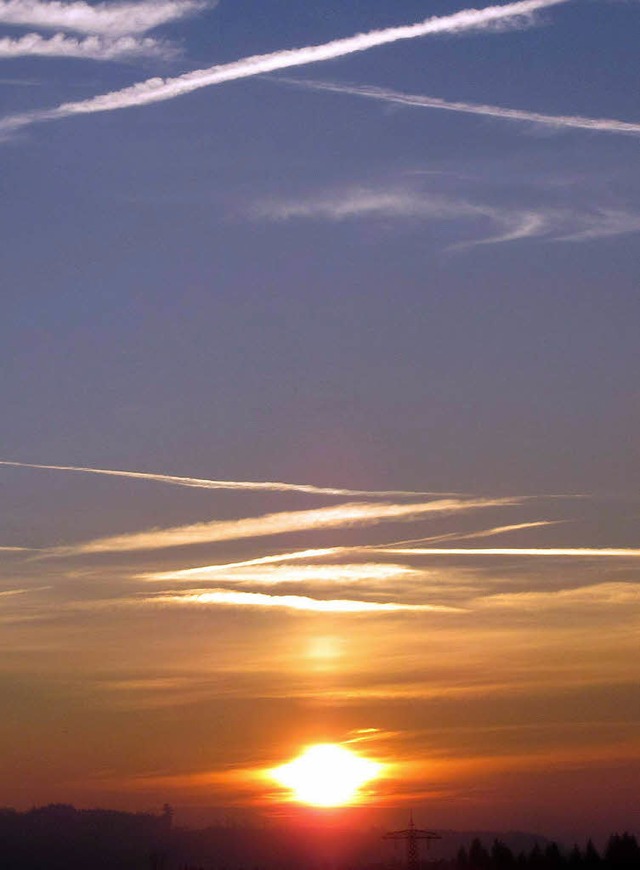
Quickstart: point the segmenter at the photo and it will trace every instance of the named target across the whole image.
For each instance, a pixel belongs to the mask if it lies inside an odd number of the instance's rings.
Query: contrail
[[[335,59],[399,41],[445,33],[452,34],[485,29],[505,23],[529,19],[536,11],[564,3],[569,0],[522,0],[518,2],[475,9],[466,9],[444,17],[434,17],[412,24],[371,31],[321,44],[247,57],[237,61],[187,73],[177,77],[165,79],[156,77],[123,89],[78,102],[66,103],[54,108],[5,117],[0,123],[0,131],[10,132],[35,123],[59,119],[75,115],[117,110],[169,100],[205,87],[264,74],[284,69]]]
[[[202,576],[204,572],[211,574],[239,568],[252,567],[323,558],[345,552],[350,552],[359,548],[336,547],[330,548],[302,550],[228,563],[219,563],[214,565],[200,566],[195,568],[178,570],[173,572],[157,572],[138,575],[138,579],[149,581],[163,581],[169,579],[183,578],[188,579]]]
[[[310,531],[375,525],[384,522],[412,522],[435,514],[446,515],[494,507],[510,506],[520,503],[513,499],[440,499],[422,503],[352,503],[310,510],[282,512],[230,520],[219,520],[169,528],[121,534],[72,545],[52,548],[43,555],[68,556],[101,553],[116,553],[159,549]]]
[[[502,107],[486,104],[447,101],[439,98],[401,92],[373,86],[361,85],[345,85],[331,82],[290,78],[279,78],[274,80],[306,89],[357,96],[394,104],[492,117],[505,120],[532,123],[558,128],[587,130],[597,132],[620,134],[640,135],[640,123],[629,122],[613,119],[576,116],[559,116]]]
[[[440,555],[481,556],[517,556],[550,557],[605,558],[640,558],[640,549],[634,548],[405,548],[393,548],[381,547],[380,550],[388,554],[421,556]]]
[[[215,490],[264,491],[275,492],[292,492],[305,494],[347,497],[370,497],[374,498],[389,497],[459,496],[461,493],[395,490],[358,490],[315,486],[310,484],[300,484],[272,481],[240,481],[214,480],[130,471],[70,466],[35,464],[0,460],[0,466],[46,470],[84,473],[150,481],[179,486]]]
[[[156,572],[139,575],[139,580],[150,581],[208,579],[218,574],[238,569],[278,565],[302,561],[308,561],[358,553],[366,553],[371,550],[389,552],[391,548],[397,548],[407,544],[442,541],[452,539],[456,540],[488,537],[514,531],[554,525],[565,521],[537,521],[496,527],[466,534],[456,533],[398,541],[385,545],[363,545],[352,547],[339,547],[301,550],[233,562],[222,563],[166,572]]]
[[[386,547],[399,547],[407,544],[422,543],[435,543],[447,540],[462,540],[483,538],[518,531],[560,524],[568,521],[563,520],[555,521],[538,521],[513,524],[485,529],[473,532],[463,533],[454,532],[440,535],[409,539],[395,542],[383,546]],[[380,549],[374,545],[373,549]]]

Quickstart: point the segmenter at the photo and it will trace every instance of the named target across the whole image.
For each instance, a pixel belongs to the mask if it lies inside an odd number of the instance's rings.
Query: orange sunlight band
[[[326,600],[294,595],[278,596],[259,593],[252,593],[222,590],[212,590],[196,593],[154,596],[150,602],[192,605],[218,605],[256,607],[279,607],[300,611],[342,613],[361,613],[420,612],[460,612],[459,608],[418,604],[380,603],[346,599]]]

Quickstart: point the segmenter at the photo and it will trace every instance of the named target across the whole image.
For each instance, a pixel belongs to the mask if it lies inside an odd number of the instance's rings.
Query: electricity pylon
[[[409,828],[404,830],[390,832],[384,835],[382,839],[397,840],[405,840],[407,845],[407,870],[419,870],[419,840],[426,840],[428,845],[428,841],[442,838],[434,832],[418,829],[415,826],[412,812],[410,818]]]

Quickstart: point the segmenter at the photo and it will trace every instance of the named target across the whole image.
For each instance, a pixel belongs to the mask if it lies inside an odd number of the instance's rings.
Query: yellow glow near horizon
[[[270,771],[272,778],[281,785],[292,790],[295,801],[317,807],[334,807],[345,806],[359,801],[359,791],[367,783],[381,775],[383,768],[382,764],[365,758],[340,745],[334,744],[319,744],[309,747],[297,758],[291,762]]]

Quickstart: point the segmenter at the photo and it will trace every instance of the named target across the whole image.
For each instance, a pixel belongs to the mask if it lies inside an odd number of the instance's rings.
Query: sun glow
[[[295,801],[316,807],[337,807],[359,802],[361,798],[360,789],[367,783],[381,775],[383,768],[382,764],[365,758],[340,745],[332,744],[318,744],[308,748],[297,758],[293,761],[270,771],[271,777],[282,786],[291,789]]]

